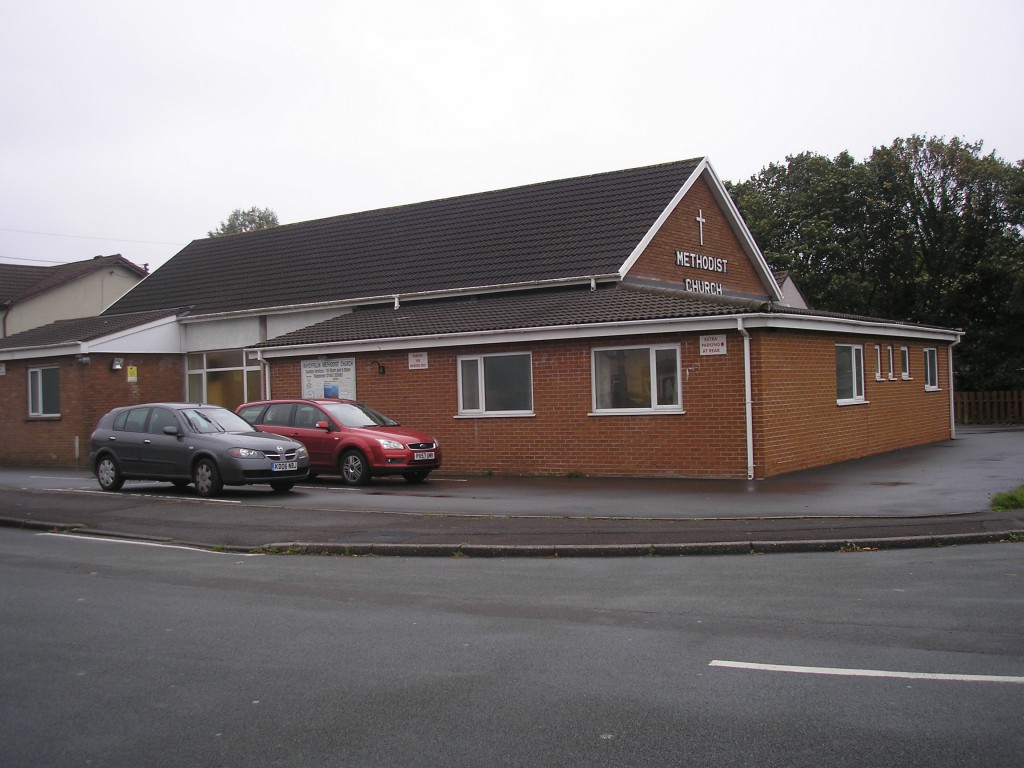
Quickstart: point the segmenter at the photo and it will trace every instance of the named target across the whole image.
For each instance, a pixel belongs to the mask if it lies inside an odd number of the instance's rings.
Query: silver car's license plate
[[[436,457],[434,452],[418,452],[414,454],[414,461],[432,460]]]
[[[271,471],[275,472],[282,471],[290,471],[297,470],[298,467],[297,462],[275,462],[271,464]]]

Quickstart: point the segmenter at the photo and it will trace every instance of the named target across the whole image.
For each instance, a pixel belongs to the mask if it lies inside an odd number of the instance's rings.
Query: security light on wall
[[[123,358],[113,358],[111,365],[111,370],[117,371],[122,369],[124,364]]]

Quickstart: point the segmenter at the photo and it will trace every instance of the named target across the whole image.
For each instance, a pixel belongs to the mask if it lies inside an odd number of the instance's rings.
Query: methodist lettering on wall
[[[334,358],[332,359],[301,360],[301,385],[304,398],[335,398],[356,399],[355,358]]]
[[[728,259],[721,258],[690,252],[676,250],[676,266],[720,274],[728,274]],[[685,278],[685,284],[686,290],[698,293],[717,295],[724,295],[724,290],[722,282],[712,280],[692,278]]]

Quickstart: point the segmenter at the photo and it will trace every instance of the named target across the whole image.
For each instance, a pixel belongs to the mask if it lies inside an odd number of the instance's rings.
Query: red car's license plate
[[[418,452],[414,454],[414,461],[432,460],[436,457],[434,452]]]

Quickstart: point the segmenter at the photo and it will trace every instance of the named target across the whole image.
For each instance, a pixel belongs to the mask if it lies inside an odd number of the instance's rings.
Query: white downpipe
[[[956,439],[956,427],[955,400],[953,370],[953,348],[960,343],[961,337],[958,336],[956,340],[950,344],[948,356],[948,369],[950,400],[950,417],[951,439]]]
[[[738,317],[737,322],[737,329],[743,338],[744,356],[745,409],[747,468],[747,480],[754,480],[754,452],[752,406],[752,380],[751,367],[750,336],[743,324],[743,317]]]

